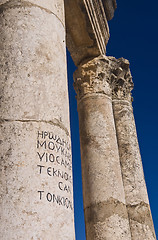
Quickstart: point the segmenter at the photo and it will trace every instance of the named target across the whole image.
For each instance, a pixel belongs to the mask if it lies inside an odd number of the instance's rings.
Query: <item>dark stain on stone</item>
[[[89,223],[89,222],[93,222],[94,224],[98,222],[105,222],[106,218],[108,218],[112,216],[113,215],[117,215],[121,217],[121,218],[128,219],[127,211],[126,209],[126,205],[118,200],[113,198],[110,198],[106,201],[100,202],[92,205],[88,207],[84,210],[85,214],[85,221]]]
[[[142,224],[148,225],[150,229],[151,229],[153,233],[154,232],[153,221],[152,223],[152,218],[150,210],[149,204],[148,204],[144,202],[140,202],[140,203],[133,205],[127,205],[128,215],[129,215],[129,219],[139,223]]]

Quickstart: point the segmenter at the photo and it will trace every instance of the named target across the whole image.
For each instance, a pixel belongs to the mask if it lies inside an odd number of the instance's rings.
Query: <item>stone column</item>
[[[110,240],[115,240],[122,239],[126,240],[131,239],[129,225],[128,217],[126,209],[125,198],[121,173],[118,150],[112,106],[110,82],[111,63],[106,56],[100,56],[79,66],[74,75],[74,85],[77,95],[80,135],[82,170],[83,193],[85,220],[87,240],[99,240],[103,239]]]
[[[117,136],[121,166],[122,173],[127,207],[129,217],[132,240],[152,240],[156,239],[155,235],[154,230],[150,208],[148,198],[141,159],[138,143],[135,124],[133,113],[132,104],[131,90],[133,89],[133,84],[131,74],[129,68],[129,61],[122,58],[115,61],[115,65],[114,70],[112,75],[113,97],[113,108],[116,127]]]
[[[0,74],[1,84],[1,131],[0,135],[1,139],[0,186],[1,191],[0,198],[0,240],[34,239],[49,240],[55,239],[62,240],[74,240],[73,215],[72,163],[71,158],[71,146],[69,120],[69,107],[66,70],[64,7],[63,0],[31,0],[27,1],[13,0],[10,1],[2,0],[0,6],[1,70]]]

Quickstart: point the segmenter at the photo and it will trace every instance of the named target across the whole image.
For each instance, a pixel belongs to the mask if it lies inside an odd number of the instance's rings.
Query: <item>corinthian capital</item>
[[[111,78],[112,94],[113,100],[117,99],[118,100],[125,100],[132,101],[131,92],[133,88],[134,84],[133,83],[131,74],[129,66],[129,61],[123,58],[122,58],[115,60],[115,66],[112,72]]]
[[[81,65],[80,64],[78,68],[75,72],[74,75],[74,87],[77,94],[77,99],[81,99],[84,96],[88,94],[94,93],[99,94],[105,94],[109,96],[111,96],[111,88],[110,84],[111,80],[111,73],[110,75],[111,69],[111,62],[109,58],[105,56],[99,56]]]

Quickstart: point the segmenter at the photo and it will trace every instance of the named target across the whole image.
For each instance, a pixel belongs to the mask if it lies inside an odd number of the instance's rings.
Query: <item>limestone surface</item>
[[[156,239],[148,198],[141,159],[136,130],[133,112],[132,103],[131,91],[133,88],[133,84],[129,66],[128,60],[122,58],[117,60],[115,58],[116,65],[114,68],[112,76],[113,96],[113,107],[116,129],[118,143],[122,174],[124,186],[127,207],[130,225],[132,240],[152,240]]]
[[[38,1],[34,0],[26,1],[13,0],[11,1],[1,1],[0,7],[1,67],[0,77],[1,81],[1,89],[0,93],[1,103],[1,110],[0,123],[1,127],[0,140],[1,145],[0,184],[1,191],[0,198],[0,239],[5,240],[22,240],[26,239],[35,240],[39,239],[42,240],[70,240],[74,239],[73,190],[70,129],[69,118],[69,107],[66,72],[65,32],[64,21],[64,6],[62,0],[56,0]]]
[[[110,240],[125,239],[123,240],[131,239],[128,216],[127,212],[120,165],[113,112],[112,105],[110,80],[111,66],[112,68],[111,61],[105,56],[101,56],[79,66],[74,75],[74,86],[77,94],[79,121],[80,132],[81,154],[82,170],[83,192],[86,233],[87,240],[98,240],[105,239]]]

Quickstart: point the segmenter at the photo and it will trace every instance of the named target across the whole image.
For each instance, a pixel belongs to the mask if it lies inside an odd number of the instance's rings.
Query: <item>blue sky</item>
[[[123,57],[129,60],[134,83],[133,95],[134,99],[133,105],[136,124],[138,137],[144,170],[147,187],[149,196],[150,204],[156,232],[158,237],[158,77],[157,73],[158,67],[158,1],[156,0],[151,1],[143,0],[117,0],[117,4],[118,6],[113,19],[109,22],[110,32],[110,39],[107,48],[107,55],[117,57],[115,58]],[[81,171],[78,121],[77,106],[75,97],[75,93],[73,89],[73,73],[76,68],[73,63],[69,54],[68,55],[68,71],[69,87],[70,107],[71,129],[72,141],[73,163],[74,187],[75,218],[76,230],[76,240],[85,240],[85,233],[82,196]]]

